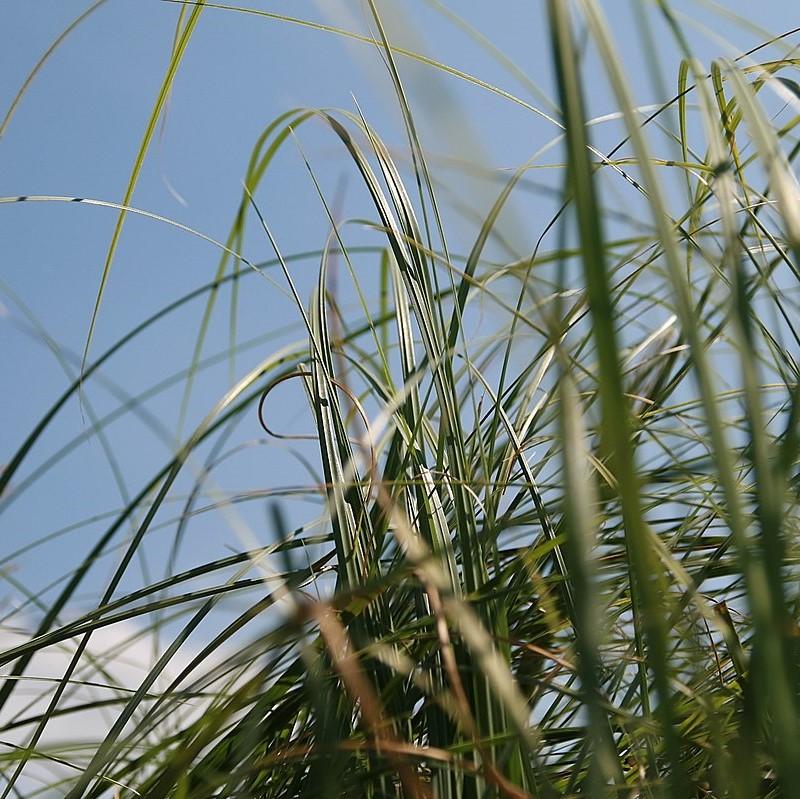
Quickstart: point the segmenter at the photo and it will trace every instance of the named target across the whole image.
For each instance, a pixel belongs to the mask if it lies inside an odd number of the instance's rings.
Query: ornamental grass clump
[[[0,690],[3,796],[132,797],[598,797],[800,797],[798,581],[798,269],[800,265],[800,194],[794,172],[800,104],[793,30],[735,58],[697,61],[678,17],[664,1],[654,4],[681,58],[673,99],[643,111],[636,103],[608,20],[597,0],[549,1],[537,10],[549,33],[554,111],[395,43],[375,0],[367,0],[369,36],[270,12],[199,2],[182,6],[172,54],[120,204],[81,197],[3,197],[3,203],[68,201],[111,208],[116,219],[81,357],[71,364],[72,380],[8,460],[0,479],[3,511],[82,441],[42,457],[52,424],[67,407],[81,406],[88,435],[114,451],[105,431],[115,419],[145,412],[148,400],[169,386],[176,417],[169,458],[102,522],[76,569],[5,625],[27,625],[0,653],[5,679]],[[197,21],[212,8],[262,23],[302,25],[376,49],[394,90],[404,146],[389,148],[363,108],[289,110],[267,126],[253,148],[230,231],[224,242],[134,205],[135,189]],[[554,138],[520,167],[504,173],[488,214],[453,223],[449,173],[423,146],[422,118],[403,79],[408,60],[547,118]],[[132,217],[174,227],[220,251],[215,273],[104,349],[95,341],[118,248]],[[110,412],[91,407],[94,387],[124,350],[188,307],[200,308],[191,359],[173,379],[122,395]],[[312,252],[284,252],[268,211],[272,162],[287,148],[295,148],[329,233]],[[279,347],[267,312],[260,339],[245,343],[235,333],[238,296],[265,285],[293,307],[294,321]],[[97,641],[116,625],[152,647],[152,660],[126,685],[113,675],[120,649],[99,650]],[[310,129],[347,169],[347,196],[358,196],[359,216],[349,219],[302,141]],[[237,548],[211,560],[193,556],[193,528],[207,516],[236,532]],[[590,100],[602,82],[621,136],[613,147],[600,146]],[[513,201],[534,233],[535,247],[519,253],[504,236],[504,212]],[[24,707],[16,697],[53,650],[66,652],[63,664]],[[90,740],[65,740],[63,721],[100,713],[103,730]],[[258,488],[229,492],[215,475],[240,460]],[[204,375],[222,361],[236,377],[217,397],[201,393]],[[230,296],[228,348],[210,357],[223,296]],[[143,549],[158,539],[162,571],[134,570]],[[554,185],[531,183],[546,154]],[[233,355],[255,351],[259,360],[244,373]],[[257,535],[248,520],[251,505],[267,520]],[[280,479],[290,459],[303,485]],[[44,554],[54,541],[47,535],[34,544]],[[284,430],[288,405],[300,421]]]

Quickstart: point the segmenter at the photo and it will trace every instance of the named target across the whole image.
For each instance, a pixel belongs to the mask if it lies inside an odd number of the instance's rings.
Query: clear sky
[[[359,108],[402,159],[405,152],[403,130],[383,61],[373,46],[291,23],[211,7],[203,14],[176,79],[168,107],[148,155],[132,204],[223,240],[233,217],[251,147],[264,127],[281,113],[295,107]],[[70,195],[119,202],[169,57],[179,6],[159,0],[109,0],[65,40],[35,79],[0,142],[0,195]],[[0,463],[6,461],[70,379],[41,334],[63,349],[72,375],[86,339],[92,307],[115,218],[111,209],[64,203],[0,204],[0,419]],[[499,189],[504,171],[523,163],[558,133],[553,125],[520,104],[402,57],[399,62],[435,173],[447,183],[451,198],[483,213]],[[147,416],[126,413],[106,431],[125,482],[120,490],[101,442],[91,437],[20,494],[0,514],[0,559],[39,537],[120,507],[122,491],[133,495],[168,458],[172,442],[162,440],[153,428],[174,432],[181,395],[179,384],[147,400]],[[551,114],[552,82],[543,0],[448,2],[473,29],[470,35],[433,1],[381,2],[390,38],[502,89]],[[125,226],[91,352],[95,356],[147,315],[214,276],[219,254],[210,244],[162,223],[130,216]],[[104,371],[111,383],[87,382],[85,414],[74,401],[62,410],[19,474],[18,484],[70,439],[92,431],[88,409],[101,415],[188,365],[203,306],[195,301],[125,349]],[[86,0],[0,0],[0,114],[4,113],[36,61],[65,26],[88,6]],[[640,104],[659,104],[675,91],[678,55],[654,7],[641,0],[604,1]],[[285,254],[321,248],[328,231],[326,217],[294,141],[288,141],[256,195]],[[372,216],[354,169],[342,148],[321,125],[305,124],[296,135],[331,203],[340,194],[342,217]],[[749,15],[740,23],[693,1],[672,3],[685,17],[699,57],[731,56],[765,38],[752,25],[753,2],[720,3],[721,10]],[[77,563],[106,522],[95,521],[2,564],[9,575],[34,591],[42,588]],[[290,333],[275,333],[277,343],[299,337],[298,316],[276,271],[276,286],[253,276],[243,281],[238,336],[245,340],[295,325]],[[285,446],[255,447],[217,472],[221,487],[232,492],[309,480]],[[365,4],[348,0],[276,2],[251,0],[251,7],[369,33]],[[512,248],[524,256],[540,233],[554,200],[524,192],[511,205],[503,221]],[[189,563],[242,546],[220,514],[192,524]],[[189,417],[196,424],[229,386],[229,364],[224,360],[199,378]],[[774,34],[798,22],[785,0],[764,0],[758,4],[758,25]],[[589,54],[589,99],[592,115],[615,110],[595,58]],[[453,250],[464,253],[477,231],[475,220],[451,210],[447,216]],[[228,295],[224,294],[214,319],[205,354],[221,353],[228,345]],[[304,410],[288,392],[273,410],[276,426],[303,432]],[[238,377],[279,345],[270,340],[241,352],[233,366]],[[244,251],[257,262],[272,255],[264,237],[251,223]],[[292,267],[303,297],[308,300],[318,264],[313,260]],[[261,438],[254,416],[246,418],[231,437],[231,447]],[[258,537],[267,535],[262,509],[242,511]],[[613,145],[620,128],[614,123],[594,128],[597,142]],[[346,235],[351,243],[379,243],[376,236],[352,226]],[[23,600],[19,588],[9,584],[0,589],[0,600],[13,605]],[[148,552],[156,571],[165,551],[155,532]],[[453,167],[454,158],[486,172],[479,180]],[[357,263],[368,287],[376,264],[366,259]],[[636,17],[641,11],[652,23],[649,43]],[[661,64],[663,84],[648,78],[654,61]],[[45,329],[33,331],[19,299]],[[557,150],[542,155],[540,166],[557,162]],[[556,184],[544,168],[534,179]],[[101,583],[111,566],[107,561],[95,578]]]
[[[501,229],[510,253],[495,245],[488,256],[526,256],[556,207],[557,196],[535,187],[560,187],[559,148],[544,149],[558,135],[553,87],[544,0],[380,0],[379,5],[391,41],[496,86],[495,92],[401,56],[397,59],[440,193],[452,252],[468,252],[483,216],[510,172],[538,152],[528,181],[502,215]],[[133,198],[133,205],[224,241],[233,218],[252,146],[263,129],[281,113],[296,107],[359,108],[402,164],[407,156],[406,140],[386,68],[376,48],[343,35],[231,10],[207,8],[189,45]],[[171,458],[183,384],[169,379],[189,364],[204,306],[196,300],[154,326],[108,362],[101,375],[85,382],[83,413],[75,397],[55,416],[0,503],[0,648],[20,641],[67,574],[81,561],[115,514]],[[119,202],[168,62],[180,6],[163,0],[108,0],[69,35],[34,79],[0,141],[0,196],[63,195]],[[0,204],[0,463],[6,462],[76,374],[116,214],[110,209],[73,202]],[[220,254],[211,243],[161,222],[130,215],[124,227],[91,352],[96,357],[134,325],[176,298],[213,278]],[[283,146],[256,196],[285,255],[320,249],[329,231],[326,216],[300,153],[301,148],[340,219],[375,218],[358,176],[340,143],[320,123],[307,123]],[[232,383],[282,344],[303,337],[298,315],[279,272],[272,268],[269,281],[249,274],[241,281],[236,340],[247,343],[232,362],[224,353],[230,342],[230,291],[221,292],[203,356],[217,359],[197,380],[184,435],[207,413]],[[679,54],[655,4],[641,0],[602,0],[639,104],[656,106],[675,94]],[[787,0],[674,1],[674,7],[699,58],[731,57],[799,23]],[[66,26],[90,5],[89,0],[0,0],[0,119],[39,58]],[[309,474],[292,450],[304,451],[313,471],[316,463],[312,444],[265,441],[253,411],[231,430],[225,448],[233,453],[214,469],[214,487],[231,497],[310,482]],[[263,499],[196,516],[188,524],[179,566],[187,568],[273,538]],[[175,517],[194,481],[188,467],[155,522],[120,591],[163,577]],[[367,4],[361,0],[240,0],[254,8],[370,35]],[[278,430],[302,433],[309,429],[302,393],[285,386],[268,403],[269,420]],[[589,49],[584,73],[590,114],[599,118],[616,110],[595,54]],[[64,618],[94,606],[120,554],[116,549],[92,570]],[[158,645],[149,633],[113,663],[118,681],[133,686]],[[97,632],[93,651],[122,649],[121,641],[140,629],[134,620]],[[293,278],[307,303],[319,266],[314,258],[291,263]],[[243,251],[257,263],[273,255],[263,234],[251,221]],[[293,524],[315,518],[321,506],[297,497],[284,503]],[[37,675],[60,675],[67,656],[53,648],[37,662]],[[618,120],[592,126],[595,144],[611,147],[621,138]],[[381,244],[379,235],[353,223],[343,229],[347,244]],[[375,286],[376,258],[363,255],[354,262],[368,295]],[[146,391],[136,410],[121,413],[96,437],[91,424]],[[354,293],[340,263],[341,302],[346,314],[358,317]],[[179,668],[213,627],[205,626],[182,649],[173,664]],[[82,731],[87,737],[107,728],[109,720],[91,716]],[[668,138],[654,131],[650,141],[657,152],[671,152]],[[610,185],[620,203],[634,202],[628,185]],[[51,734],[73,738],[80,732],[57,725]],[[20,690],[6,714],[24,706]]]

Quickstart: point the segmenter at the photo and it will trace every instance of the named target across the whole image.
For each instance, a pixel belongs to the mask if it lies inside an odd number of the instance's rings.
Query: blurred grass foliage
[[[120,204],[106,203],[118,214],[86,340],[83,366],[0,474],[0,511],[78,441],[30,472],[23,468],[54,420],[126,345],[192,300],[206,303],[190,364],[171,381],[183,391],[173,458],[112,515],[81,564],[46,602],[29,597],[38,625],[1,651],[0,710],[29,682],[35,698],[0,725],[1,796],[133,797],[543,797],[800,797],[798,524],[800,195],[794,173],[800,105],[792,30],[737,58],[698,63],[667,0],[654,2],[682,57],[679,75],[653,78],[677,86],[673,99],[645,115],[635,105],[609,24],[597,0],[550,0],[539,9],[550,38],[555,104],[544,110],[463,71],[393,43],[374,0],[367,0],[370,36],[301,19],[218,3],[181,4],[172,54]],[[126,216],[147,213],[132,206],[134,191],[185,50],[205,7],[301,25],[377,48],[392,84],[407,143],[403,153],[389,150],[360,110],[287,110],[255,143],[230,231],[212,280],[159,311],[101,354],[90,345]],[[486,253],[503,236],[497,220],[536,166],[536,157],[510,174],[462,256],[447,241],[447,183],[430,162],[402,74],[408,58],[550,119],[560,185],[533,252],[499,260]],[[270,425],[271,392],[289,382],[307,402],[305,449],[311,482],[294,493],[319,498],[320,516],[296,523],[279,491],[268,508],[274,543],[256,541],[223,559],[177,568],[194,515],[235,503],[211,487],[215,464],[241,453],[229,440],[240,419],[260,420],[268,437],[288,438]],[[370,205],[372,245],[349,245],[335,202],[305,161],[332,232],[316,252],[283,254],[257,199],[272,159],[304,124],[323,126]],[[231,291],[231,350],[260,347],[262,362],[211,402],[200,426],[184,434],[196,378],[206,367],[210,322],[222,290]],[[267,336],[250,344],[236,340],[237,291],[260,274],[283,283],[296,307],[300,338],[271,353]],[[117,652],[98,653],[92,643],[106,628],[128,622],[159,649],[146,671],[127,686],[108,676]],[[624,139],[606,153],[594,146],[586,99],[601,76],[585,68],[587,50],[594,54],[624,127]],[[173,552],[164,575],[133,589],[124,581],[146,535],[168,529]],[[94,711],[109,721],[97,741],[52,742],[47,729]],[[88,611],[69,615],[92,567],[111,551],[116,565]],[[116,461],[104,431],[114,418],[138,411],[156,385],[103,418],[82,400],[90,432]],[[188,660],[175,661],[184,643],[234,596],[237,610]],[[67,643],[69,655],[59,676],[37,685],[36,658]],[[243,255],[246,223],[261,231],[275,258],[258,264]],[[297,261],[319,269],[314,293],[303,297],[292,279]],[[1,136],[25,91],[55,46],[103,1],[80,16],[37,64],[2,123]],[[501,52],[436,2],[519,79],[528,80]],[[23,789],[27,772],[43,764],[51,782]],[[194,486],[188,495],[174,496],[175,480],[189,470]],[[339,272],[352,281],[352,298],[337,286]],[[105,692],[85,698],[86,675]],[[27,197],[10,201],[64,202],[75,198]],[[46,547],[61,531],[24,547]],[[264,502],[267,491],[234,500]]]

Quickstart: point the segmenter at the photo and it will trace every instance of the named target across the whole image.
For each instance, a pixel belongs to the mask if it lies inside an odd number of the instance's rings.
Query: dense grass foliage
[[[541,4],[542,23],[548,25],[557,112],[550,113],[561,188],[547,217],[534,222],[539,244],[519,257],[495,258],[499,219],[510,196],[517,197],[537,158],[508,174],[491,212],[474,226],[471,245],[457,253],[446,230],[445,189],[420,139],[418,117],[404,86],[401,56],[496,94],[500,90],[456,69],[394,46],[375,3],[367,0],[372,42],[390,75],[408,146],[401,154],[387,148],[360,110],[287,110],[256,141],[240,200],[213,279],[170,304],[104,352],[92,341],[118,244],[131,214],[134,191],[188,42],[207,3],[182,6],[173,53],[120,204],[108,203],[118,215],[88,331],[82,370],[20,445],[0,476],[0,511],[49,469],[36,452],[63,408],[82,402],[91,434],[101,439],[111,419],[93,414],[88,389],[125,347],[189,303],[204,303],[193,359],[173,381],[181,386],[181,429],[204,369],[212,318],[223,292],[233,292],[266,276],[281,283],[301,325],[295,343],[270,352],[221,397],[203,397],[206,419],[181,435],[172,459],[108,518],[81,563],[43,602],[30,601],[37,623],[1,652],[0,710],[9,707],[48,650],[67,646],[63,672],[0,725],[1,796],[288,797],[736,797],[800,797],[798,525],[800,194],[794,174],[800,102],[791,32],[733,60],[698,63],[667,3],[656,3],[683,58],[673,100],[644,114],[637,109],[607,20],[597,0]],[[332,231],[313,253],[283,253],[259,202],[259,191],[280,148],[297,145],[306,126],[322,127],[370,208],[370,218],[345,226],[311,159],[306,163]],[[236,503],[261,502],[270,492],[233,498],[214,486],[216,464],[239,457],[259,421],[267,438],[295,446],[311,476],[294,494],[317,501],[317,514],[285,495],[267,503],[272,541],[247,540],[226,558],[180,566],[195,517],[214,511],[235,526]],[[132,622],[156,652],[145,673],[127,686],[105,676],[116,653],[98,653],[92,642],[110,626]],[[594,145],[586,98],[601,79],[614,99],[625,138],[605,153]],[[172,538],[167,570],[135,585],[130,576],[140,549],[156,529]],[[105,733],[90,743],[51,740],[50,725],[101,713]],[[287,435],[272,423],[273,403],[291,389],[306,406],[304,433]],[[274,258],[259,264],[244,254],[245,226],[260,231]],[[103,584],[85,610],[85,586],[96,563],[107,555]],[[316,287],[305,297],[294,278],[298,263],[317,270]],[[348,243],[352,226],[369,231],[369,244]],[[603,67],[586,83],[586,52]],[[135,414],[147,392],[118,409]],[[50,784],[24,782],[37,767]],[[176,660],[192,635],[192,658]],[[71,198],[4,198],[52,203]],[[100,693],[79,693],[90,680]]]

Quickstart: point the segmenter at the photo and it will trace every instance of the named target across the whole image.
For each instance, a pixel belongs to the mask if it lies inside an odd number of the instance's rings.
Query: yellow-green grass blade
[[[121,205],[126,206],[130,205],[156,127],[166,104],[176,75],[184,54],[203,9],[203,0],[199,1],[194,7],[180,32],[152,110],[146,124]],[[127,212],[123,207],[118,216],[106,256],[94,305],[84,348],[81,371],[85,369],[88,359],[100,310],[115,254],[118,246]]]

